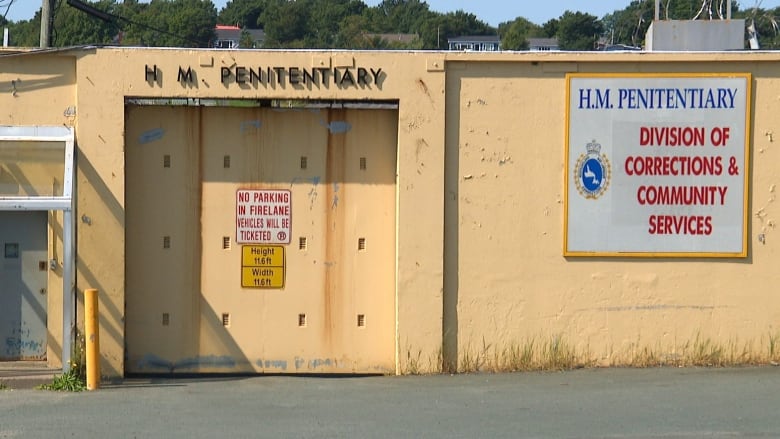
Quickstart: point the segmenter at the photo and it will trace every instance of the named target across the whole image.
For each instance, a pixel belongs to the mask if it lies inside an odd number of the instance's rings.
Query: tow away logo
[[[601,145],[594,140],[586,145],[586,149],[587,153],[580,156],[576,163],[574,171],[574,177],[578,191],[585,199],[597,199],[607,191],[609,185],[611,174],[611,169],[609,161],[605,155],[601,153]]]

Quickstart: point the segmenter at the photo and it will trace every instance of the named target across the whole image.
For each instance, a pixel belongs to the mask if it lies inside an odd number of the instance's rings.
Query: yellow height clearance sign
[[[285,248],[280,245],[244,245],[242,248],[242,269],[241,284],[242,288],[279,289],[284,288],[285,282],[286,261],[285,256]]]

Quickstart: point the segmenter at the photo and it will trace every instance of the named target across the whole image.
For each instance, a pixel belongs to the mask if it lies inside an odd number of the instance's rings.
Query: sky
[[[510,21],[519,16],[524,17],[534,23],[540,25],[553,18],[558,18],[567,10],[578,12],[588,13],[599,18],[616,10],[622,10],[630,4],[631,0],[426,0],[431,10],[444,13],[461,9],[475,15],[481,20],[492,26],[498,26],[500,22]],[[6,16],[8,20],[14,21],[30,19],[41,6],[43,0],[14,0]],[[744,0],[740,2],[742,9],[755,6],[758,2],[763,9],[771,9],[780,6],[780,0]],[[219,11],[226,4],[228,0],[212,0]],[[5,13],[5,8],[11,0],[0,0],[0,14]],[[363,0],[367,5],[372,6],[379,4],[382,0]]]

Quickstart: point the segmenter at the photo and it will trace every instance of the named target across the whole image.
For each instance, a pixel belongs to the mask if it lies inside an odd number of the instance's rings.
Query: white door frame
[[[75,308],[75,234],[73,218],[74,206],[73,194],[74,182],[74,132],[72,127],[58,126],[0,126],[0,149],[6,141],[21,142],[64,142],[65,147],[63,185],[63,191],[62,196],[0,196],[0,211],[63,211],[63,245],[64,249],[63,268],[63,318],[62,363],[63,373],[68,372],[70,368],[71,350],[73,335]]]

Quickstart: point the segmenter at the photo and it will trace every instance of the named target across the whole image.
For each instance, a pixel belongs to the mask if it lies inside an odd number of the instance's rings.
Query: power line
[[[11,6],[14,4],[15,0],[1,0],[0,3],[0,8],[5,7],[5,10],[3,14],[3,18],[5,19],[9,11]]]
[[[157,32],[199,45],[199,46],[204,45],[203,41],[196,40],[142,23],[114,14],[100,10],[79,0],[67,0],[67,4],[85,13],[115,26],[121,30],[119,22],[123,22]],[[208,46],[208,42],[205,42],[205,46]]]

